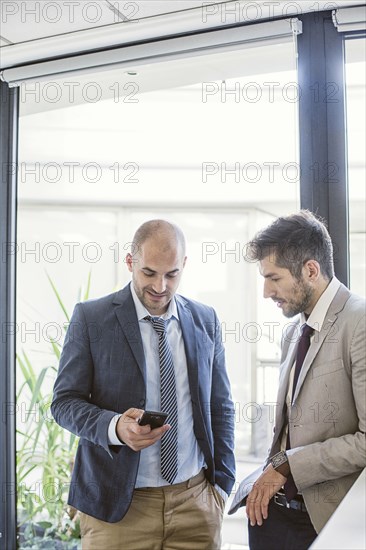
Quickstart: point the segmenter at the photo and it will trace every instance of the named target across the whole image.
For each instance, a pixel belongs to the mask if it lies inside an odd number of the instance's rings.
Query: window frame
[[[0,117],[0,164],[2,172],[2,184],[0,190],[0,226],[1,246],[0,279],[0,321],[1,325],[0,354],[0,401],[2,409],[2,416],[0,424],[0,480],[2,493],[1,497],[0,528],[0,548],[5,550],[9,548],[16,548],[16,534],[17,530],[16,513],[16,433],[15,418],[16,398],[15,365],[16,299],[16,256],[15,252],[16,244],[16,232],[17,170],[15,169],[17,161],[18,145],[19,98],[18,89],[11,89],[4,83],[0,82],[0,96],[1,100]]]
[[[300,177],[300,203],[302,208],[307,208],[324,217],[328,222],[329,230],[335,245],[335,262],[336,276],[348,286],[349,274],[348,183],[347,178],[345,81],[344,74],[344,33],[338,33],[332,21],[332,11],[304,14],[298,18],[303,22],[303,34],[298,37],[299,59],[299,82],[302,95],[299,104]],[[15,391],[15,301],[16,255],[4,253],[8,244],[16,248],[16,213],[17,175],[15,170],[9,170],[5,167],[17,167],[18,151],[18,137],[19,97],[17,88],[9,88],[8,84],[0,81],[1,103],[0,160],[3,174],[0,195],[0,231],[3,257],[0,267],[0,314],[2,333],[8,327],[14,327],[13,334],[0,338],[0,376],[4,383],[0,385],[0,394],[3,410],[0,426],[0,442],[2,450],[0,462],[0,481],[2,489],[2,505],[0,515],[0,550],[16,547],[17,524],[16,519],[16,492]],[[323,101],[314,101],[314,84],[320,92],[326,90],[329,83],[337,87],[337,102]],[[337,181],[330,183],[329,179],[333,176],[335,162]],[[320,166],[318,173],[314,170],[314,166]]]

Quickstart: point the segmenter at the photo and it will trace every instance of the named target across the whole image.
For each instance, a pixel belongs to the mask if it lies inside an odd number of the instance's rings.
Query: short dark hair
[[[307,261],[316,260],[319,264],[322,275],[329,280],[334,276],[333,251],[332,242],[324,221],[307,210],[302,210],[297,213],[286,217],[280,217],[267,227],[256,234],[253,240],[248,243],[246,251],[246,259],[250,261],[259,261],[273,254],[276,265],[280,267],[287,268],[296,279],[301,279],[302,268]]]

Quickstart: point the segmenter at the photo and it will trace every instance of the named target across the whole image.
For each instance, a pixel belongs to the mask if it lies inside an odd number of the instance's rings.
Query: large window
[[[355,38],[345,40],[346,62],[347,115],[348,160],[349,174],[349,199],[350,241],[350,286],[353,291],[364,296],[366,291],[365,285],[366,271],[366,224],[365,220],[366,202],[365,184],[366,180],[365,164],[366,136],[365,128],[366,114],[365,110],[366,100],[366,38]]]
[[[179,63],[141,67],[123,74],[93,75],[78,82],[84,93],[71,102],[71,80],[40,84],[38,99],[24,88],[21,105],[18,249],[18,385],[19,399],[40,414],[18,416],[18,463],[22,473],[22,489],[19,493],[19,516],[26,539],[36,535],[29,522],[42,520],[53,538],[56,532],[77,537],[76,527],[61,510],[66,500],[68,471],[71,467],[75,441],[54,426],[48,408],[57,361],[64,334],[64,326],[76,300],[104,295],[126,284],[130,278],[123,261],[136,226],[150,218],[163,217],[177,222],[187,235],[189,259],[179,292],[214,306],[220,318],[236,410],[236,454],[239,461],[261,461],[268,446],[277,381],[282,320],[279,311],[264,302],[257,267],[244,262],[245,244],[257,230],[280,214],[287,214],[299,208],[299,181],[297,123],[296,45],[292,38],[269,45],[262,44],[244,51],[226,52]],[[232,528],[225,530],[225,545],[239,541],[240,537]],[[26,383],[34,372],[34,383]],[[56,462],[63,468],[51,470]],[[50,433],[55,440],[49,446]]]
[[[15,547],[15,494],[18,498],[18,540],[21,548],[78,547],[78,518],[66,513],[65,504],[76,440],[57,426],[50,416],[49,403],[66,324],[75,301],[101,295],[121,287],[130,279],[122,261],[136,225],[147,218],[160,216],[177,221],[188,236],[189,260],[180,292],[212,304],[220,316],[237,414],[237,450],[239,480],[264,455],[271,432],[272,406],[276,394],[282,317],[261,296],[261,282],[255,267],[242,262],[243,246],[254,232],[276,216],[299,208],[299,175],[301,171],[301,204],[325,216],[338,251],[336,271],[345,283],[348,279],[348,235],[343,83],[342,36],[346,36],[346,50],[351,278],[351,289],[364,295],[365,266],[364,113],[365,68],[364,9],[355,7],[331,11],[332,5],[321,3],[329,11],[302,15],[300,24],[296,18],[227,28],[219,31],[202,28],[203,20],[188,23],[197,33],[185,37],[183,27],[166,25],[167,19],[151,19],[154,37],[179,28],[183,35],[133,46],[103,49],[63,59],[62,43],[70,53],[80,38],[93,39],[93,33],[74,33],[51,42],[57,50],[44,48],[51,61],[30,64],[25,61],[37,55],[37,39],[29,46],[0,43],[6,67],[1,75],[0,154],[2,163],[1,212],[2,262],[0,282],[3,337],[1,343],[2,399],[6,405],[0,429],[2,449],[0,472],[4,495],[0,516],[0,547]],[[224,550],[242,549],[244,526],[239,514],[224,521]],[[296,45],[291,33],[303,32],[299,41],[300,125],[297,129]],[[17,340],[17,403],[14,407],[14,335]],[[15,492],[14,429],[15,416],[17,428],[17,488]],[[20,156],[17,168],[17,144],[18,96],[20,100]],[[107,38],[111,44],[122,28],[110,25]],[[16,171],[19,185],[19,223],[16,231]],[[330,186],[335,162],[342,177]],[[301,170],[297,160],[297,134],[300,134]],[[102,69],[98,74],[87,74],[87,65]],[[15,267],[17,271],[17,318],[15,312]],[[314,165],[324,171],[321,178],[314,177]],[[60,70],[69,76],[61,81]],[[339,86],[339,95],[329,97]],[[20,87],[14,91],[4,83]]]

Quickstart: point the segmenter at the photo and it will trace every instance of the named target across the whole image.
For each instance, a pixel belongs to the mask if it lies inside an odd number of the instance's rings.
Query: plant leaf
[[[59,361],[60,357],[61,353],[59,348],[56,342],[52,341],[51,342],[51,343],[54,353]]]
[[[68,322],[70,321],[70,319],[66,309],[56,288],[50,276],[49,276],[47,272],[46,273],[47,277],[50,283],[58,301],[65,315]]]
[[[84,291],[83,301],[86,301],[89,297],[91,282],[91,270],[90,270],[88,275],[87,286],[85,292]]]
[[[35,379],[34,372],[32,368],[24,350],[21,352],[23,353],[24,361],[23,360],[19,355],[17,355],[18,363],[21,369],[23,375],[27,384],[32,392],[33,392]]]
[[[33,393],[28,413],[27,412],[26,420],[28,420],[30,415],[32,411],[33,406],[41,401],[42,401],[41,388],[44,378],[48,369],[48,367],[44,367],[46,368],[43,368],[36,382]]]

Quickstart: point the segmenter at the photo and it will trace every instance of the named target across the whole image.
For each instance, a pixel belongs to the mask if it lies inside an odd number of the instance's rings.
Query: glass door
[[[187,235],[189,260],[179,292],[215,307],[220,318],[236,410],[236,451],[239,467],[238,477],[263,458],[270,438],[272,417],[271,409],[276,393],[282,320],[278,311],[268,308],[261,294],[261,283],[256,267],[244,261],[245,245],[252,235],[275,217],[299,209],[296,48],[292,38],[269,45],[262,43],[244,51],[227,52],[178,62],[142,67],[126,74],[88,75],[79,81],[83,100],[78,102],[64,94],[73,87],[67,82],[42,84],[38,102],[23,103],[20,124],[20,172],[19,183],[17,316],[20,328],[17,345],[19,413],[17,419],[18,500],[20,548],[54,542],[67,549],[79,545],[77,515],[65,505],[77,441],[54,423],[49,411],[53,383],[67,323],[76,301],[108,294],[121,287],[130,279],[123,260],[136,227],[147,219],[160,216],[177,222]],[[225,518],[224,544],[238,544],[243,530],[235,530],[236,518]]]

